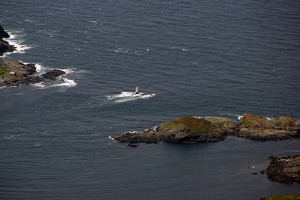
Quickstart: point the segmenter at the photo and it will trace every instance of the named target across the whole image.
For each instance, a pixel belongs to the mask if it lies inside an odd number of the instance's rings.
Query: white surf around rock
[[[125,91],[118,94],[112,95],[110,95],[106,96],[108,100],[112,101],[116,103],[121,103],[125,102],[132,101],[139,99],[148,99],[155,96],[157,94],[147,94],[139,92],[138,88],[135,88],[137,89],[133,92],[129,92]]]

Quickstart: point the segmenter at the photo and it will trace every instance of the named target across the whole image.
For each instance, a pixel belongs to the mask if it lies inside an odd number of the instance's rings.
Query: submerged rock
[[[270,161],[269,165],[266,170],[266,173],[269,180],[282,183],[294,183],[292,182],[300,183],[300,155],[295,155],[297,156],[291,156],[278,158],[278,157],[271,156],[269,157]]]

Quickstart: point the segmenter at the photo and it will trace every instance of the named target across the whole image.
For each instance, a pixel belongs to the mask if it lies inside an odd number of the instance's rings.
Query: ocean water
[[[87,0],[83,1],[75,0],[56,1],[10,0],[0,2],[0,23],[13,36],[9,41],[18,46],[18,51],[4,56],[28,63],[36,63],[41,73],[55,67],[67,71],[64,82],[43,84],[13,88],[0,88],[0,199],[250,199],[282,193],[299,193],[299,184],[286,185],[270,182],[263,174],[252,175],[268,166],[268,155],[281,156],[300,154],[299,140],[258,142],[231,137],[222,142],[193,145],[150,144],[131,149],[108,138],[129,131],[140,131],[182,116],[225,116],[235,121],[244,113],[251,113],[267,117],[287,115],[300,120],[300,55],[300,2],[295,0],[255,1],[243,0],[239,1],[151,0]],[[143,94],[137,97],[127,95],[137,86]]]

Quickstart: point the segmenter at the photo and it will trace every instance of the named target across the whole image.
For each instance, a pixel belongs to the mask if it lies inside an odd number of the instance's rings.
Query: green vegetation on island
[[[300,200],[300,195],[294,194],[278,194],[280,195],[276,195],[267,197],[260,198],[260,200]]]
[[[244,114],[239,123],[239,131],[235,135],[239,137],[248,138],[254,140],[278,140],[287,139],[295,137],[299,137],[300,129],[300,122],[295,120],[290,117],[284,116],[277,118],[269,119],[258,116],[251,114]]]
[[[216,117],[208,118],[182,117],[169,122],[164,123],[160,125],[154,129],[149,129],[143,132],[138,133],[136,132],[128,132],[123,135],[119,137],[114,138],[120,142],[129,143],[150,143],[167,142],[176,143],[191,144],[205,142],[215,142],[220,141],[225,139],[225,136],[231,133],[232,129],[236,127],[231,121],[225,118]]]
[[[154,129],[149,129],[142,132],[128,132],[118,137],[114,137],[117,141],[125,143],[156,143],[161,142],[182,143],[189,144],[193,143],[210,142],[222,141],[229,135],[239,137],[255,140],[259,140],[263,141],[268,140],[278,140],[295,138],[300,136],[300,122],[295,120],[290,117],[282,117],[271,119],[265,118],[251,114],[244,114],[243,116],[237,124],[226,118],[220,117],[183,117],[161,124]]]

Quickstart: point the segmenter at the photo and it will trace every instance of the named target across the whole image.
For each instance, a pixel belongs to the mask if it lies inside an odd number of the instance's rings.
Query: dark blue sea
[[[12,58],[27,63],[36,63],[40,74],[55,67],[67,71],[64,82],[59,82],[14,88],[0,88],[0,199],[102,199],[106,200],[125,199],[153,200],[168,199],[192,200],[205,199],[219,200],[230,199],[241,199],[250,200],[265,196],[286,193],[300,193],[299,184],[281,184],[269,181],[266,176],[258,173],[268,166],[268,156],[282,156],[300,154],[300,140],[258,142],[232,137],[218,143],[206,143],[194,145],[146,144],[132,149],[109,138],[130,131],[140,131],[181,116],[222,116],[237,121],[240,115],[251,113],[266,117],[290,116],[300,121],[300,2],[296,0],[253,1],[217,0],[62,0],[53,1],[43,0],[1,0],[0,5],[0,23],[11,35],[9,41],[18,47],[17,52],[5,55],[5,59]],[[138,86],[143,95],[132,97],[127,92],[132,92]]]

